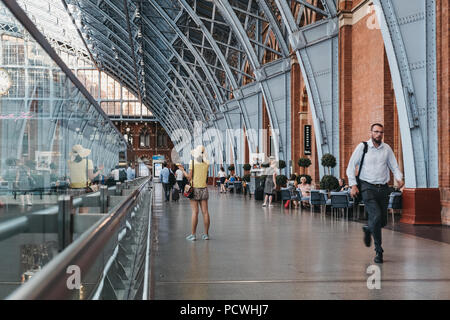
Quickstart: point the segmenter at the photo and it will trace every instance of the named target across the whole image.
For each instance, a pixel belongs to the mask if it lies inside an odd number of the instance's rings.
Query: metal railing
[[[137,298],[136,285],[141,293],[144,286],[143,269],[140,260],[146,259],[147,243],[151,209],[151,193],[148,187],[151,179],[144,177],[135,180],[134,184],[139,183],[138,187],[127,196],[116,206],[76,239],[24,284],[11,294],[7,299],[79,299],[94,298],[118,299]],[[61,245],[67,244],[72,240],[68,238],[73,234],[69,227],[73,224],[71,211],[68,206],[67,196],[62,196],[62,202],[57,206],[39,211],[40,215],[58,213],[59,228],[63,228]],[[27,228],[30,220],[37,212],[28,216],[14,219],[0,225],[0,237],[23,231]],[[94,193],[82,198],[74,199],[73,206],[81,206],[87,197],[95,197]],[[131,251],[144,251],[143,256],[132,253],[137,259],[129,259]],[[130,183],[119,185],[113,191],[130,188]],[[137,214],[147,219],[147,223],[135,222]],[[133,271],[138,264],[139,274],[127,274],[125,269]],[[112,191],[103,189],[99,191],[100,196]],[[123,289],[120,297],[113,290]],[[71,278],[75,282],[70,284]],[[62,211],[70,214],[61,214]],[[140,230],[145,232],[135,233]],[[79,272],[78,275],[71,272]]]

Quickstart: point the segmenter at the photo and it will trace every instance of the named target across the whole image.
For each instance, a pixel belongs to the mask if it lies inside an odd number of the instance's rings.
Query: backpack
[[[119,170],[119,180],[121,183],[127,180],[127,175],[125,171],[126,170],[120,169]]]
[[[172,173],[174,172],[170,172],[169,175],[169,180],[168,178],[169,185],[173,186],[173,184],[174,186],[176,182],[176,178],[174,174]]]

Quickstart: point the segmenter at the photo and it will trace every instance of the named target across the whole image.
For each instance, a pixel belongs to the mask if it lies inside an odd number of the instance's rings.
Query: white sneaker
[[[273,204],[269,204],[269,207],[273,207]]]
[[[266,207],[266,205],[267,204],[263,203],[262,207]]]

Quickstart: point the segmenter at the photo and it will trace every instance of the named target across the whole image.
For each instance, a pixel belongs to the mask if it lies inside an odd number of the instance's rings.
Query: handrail
[[[58,204],[53,205],[53,206],[43,209],[29,213],[28,215],[14,218],[0,222],[0,241],[4,240],[10,237],[23,232],[28,228],[30,217],[38,215],[50,215],[59,213],[59,208]],[[73,198],[72,206],[75,208],[82,206],[84,197],[91,197],[100,195],[100,191],[88,194],[84,194]],[[132,182],[139,182],[147,177],[138,177]],[[110,190],[114,190],[116,186],[113,186],[107,189]],[[66,195],[63,194],[59,196]]]
[[[32,300],[37,299],[48,300],[58,300],[68,298],[74,293],[67,286],[67,279],[70,275],[67,272],[67,268],[74,265],[79,267],[81,271],[87,273],[95,262],[101,252],[119,226],[122,219],[128,212],[136,200],[137,197],[150,180],[147,179],[135,190],[117,207],[110,213],[96,223],[46,265],[34,276],[5,299],[12,300]]]

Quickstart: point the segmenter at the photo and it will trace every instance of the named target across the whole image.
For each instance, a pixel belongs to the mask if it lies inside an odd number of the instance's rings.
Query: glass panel
[[[0,7],[0,17],[3,33],[0,37],[0,240],[0,251],[4,255],[0,262],[0,299],[4,298],[23,282],[45,265],[60,249],[57,226],[57,215],[39,215],[39,210],[55,207],[61,194],[76,196],[84,192],[86,184],[86,158],[92,163],[92,167],[104,167],[102,173],[107,175],[118,162],[119,151],[124,151],[123,147],[118,146],[122,138],[107,119],[98,118],[98,111],[71,81],[68,77],[27,32],[1,2]],[[91,93],[98,96],[98,70],[80,70],[78,76]],[[21,222],[27,227],[15,229],[11,234],[5,235],[1,226],[6,221],[12,225],[19,225],[13,222],[26,216],[30,218]],[[120,114],[120,102],[110,102],[107,106],[114,114]],[[117,97],[116,83],[107,80],[108,88]],[[84,208],[86,213],[99,213],[98,208]],[[65,58],[74,64],[78,63],[75,57],[70,55]],[[104,140],[106,133],[109,138]]]

